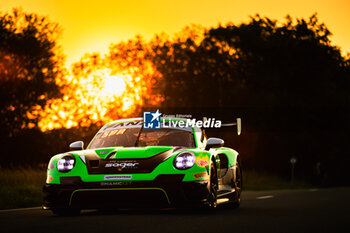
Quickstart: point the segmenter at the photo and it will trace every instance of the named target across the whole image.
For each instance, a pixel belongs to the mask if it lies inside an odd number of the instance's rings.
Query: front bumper
[[[91,182],[83,182],[78,176],[74,177],[61,177],[61,184],[47,184],[43,187],[44,197],[43,209],[64,208],[79,208],[83,209],[96,208],[110,208],[143,207],[175,207],[193,205],[200,205],[206,203],[209,194],[208,181],[194,181],[182,182],[184,175],[159,175],[152,181],[113,181]]]

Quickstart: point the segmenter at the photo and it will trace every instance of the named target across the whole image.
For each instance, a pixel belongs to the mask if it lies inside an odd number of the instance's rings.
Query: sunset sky
[[[343,54],[350,52],[350,0],[320,0],[316,1],[304,0],[281,1],[275,0],[246,0],[242,1],[232,0],[217,0],[213,1],[201,0],[179,0],[175,1],[159,0],[122,0],[101,0],[97,1],[81,0],[6,0],[0,2],[0,11],[9,11],[15,7],[22,7],[25,12],[32,12],[49,17],[51,21],[58,22],[63,29],[63,34],[60,42],[67,57],[67,65],[79,60],[86,52],[96,52],[106,53],[110,44],[131,38],[138,34],[142,35],[145,39],[150,39],[157,33],[165,32],[171,35],[181,30],[184,26],[192,24],[200,24],[207,27],[212,26],[217,26],[219,22],[223,23],[232,22],[236,24],[247,21],[250,15],[258,13],[263,16],[281,20],[288,14],[295,18],[303,17],[307,18],[317,11],[320,20],[325,23],[333,34],[332,38],[333,44],[341,46]]]

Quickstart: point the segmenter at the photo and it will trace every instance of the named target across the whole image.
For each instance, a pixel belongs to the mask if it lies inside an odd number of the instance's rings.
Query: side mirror
[[[223,140],[219,138],[209,138],[206,144],[206,148],[204,149],[209,150],[211,148],[215,148],[222,147],[224,144],[224,140]]]
[[[78,141],[71,143],[69,147],[71,151],[72,150],[84,150],[84,142],[82,141]]]

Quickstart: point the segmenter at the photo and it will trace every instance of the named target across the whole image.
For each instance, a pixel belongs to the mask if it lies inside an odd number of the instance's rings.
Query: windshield
[[[89,146],[88,149],[93,149],[107,147],[115,147],[119,146],[128,147],[158,146],[170,146],[191,147],[195,147],[194,137],[192,132],[187,131],[179,129],[170,128],[152,129],[145,129],[141,127],[131,127],[133,128],[125,127],[122,128],[118,127],[117,129],[107,130],[105,131],[103,130],[98,133]]]

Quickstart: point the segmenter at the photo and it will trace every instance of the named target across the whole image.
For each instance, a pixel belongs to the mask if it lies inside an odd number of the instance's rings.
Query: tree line
[[[226,130],[207,132],[212,135],[223,137],[227,145],[237,149],[241,154],[245,168],[277,173],[288,178],[290,169],[289,158],[297,157],[296,170],[300,178],[318,179],[326,183],[350,183],[345,166],[349,161],[347,142],[349,137],[350,95],[350,59],[342,54],[340,48],[331,43],[331,33],[324,23],[320,23],[316,14],[307,19],[294,19],[288,15],[282,22],[258,15],[253,16],[246,22],[238,25],[231,23],[210,28],[193,25],[186,28],[173,38],[163,34],[157,35],[148,42],[139,37],[112,45],[107,56],[87,55],[79,62],[73,65],[72,72],[75,78],[101,66],[117,70],[132,69],[135,75],[142,78],[130,82],[142,82],[146,89],[141,96],[143,104],[134,109],[132,116],[140,116],[143,109],[159,109],[164,113],[176,113],[191,114],[198,117],[211,116],[228,121],[240,116],[243,121],[243,133],[241,137],[234,136],[232,131]],[[69,142],[83,138],[87,143],[102,122],[95,122],[89,126],[41,132],[37,126],[40,116],[32,117],[28,113],[37,105],[44,107],[49,99],[62,98],[62,88],[54,81],[70,72],[63,68],[63,56],[57,44],[58,26],[45,18],[16,10],[11,14],[0,14],[0,35],[1,141],[5,151],[0,160],[2,164],[13,164],[45,162],[53,154],[66,151]],[[109,112],[116,118],[124,114],[114,108]],[[156,71],[150,72],[150,67]]]

